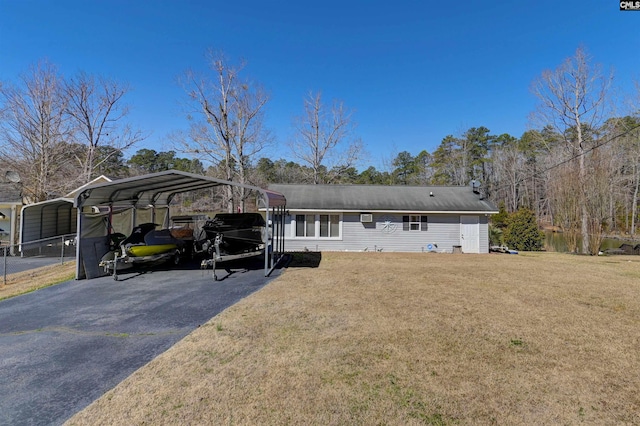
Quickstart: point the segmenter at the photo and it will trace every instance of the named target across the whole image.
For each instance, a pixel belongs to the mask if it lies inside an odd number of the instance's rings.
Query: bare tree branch
[[[65,84],[65,92],[67,100],[66,112],[71,118],[76,143],[82,144],[85,148],[75,157],[81,169],[79,179],[80,183],[87,182],[94,178],[95,170],[112,156],[132,146],[146,137],[138,130],[132,130],[130,125],[122,122],[129,112],[128,107],[123,103],[123,99],[129,90],[128,86],[124,85],[102,78],[97,78],[82,72]],[[98,158],[99,147],[109,148],[108,154]]]
[[[208,56],[212,76],[198,76],[194,71],[186,71],[182,83],[189,97],[191,108],[187,116],[190,122],[190,130],[188,134],[174,140],[176,150],[193,156],[204,157],[203,161],[224,169],[224,179],[244,183],[248,181],[248,167],[252,158],[270,142],[271,138],[264,125],[264,110],[270,96],[257,84],[239,79],[246,64],[243,60],[237,65],[230,64],[223,53],[209,51]],[[234,211],[235,204],[244,209],[244,201],[247,195],[242,187],[235,195],[232,187],[227,187],[225,201],[228,211]]]
[[[345,170],[354,165],[358,160],[363,151],[362,141],[358,139],[349,142],[348,139],[353,132],[355,125],[352,120],[352,112],[346,108],[342,102],[335,100],[329,112],[322,102],[321,93],[310,93],[304,101],[304,114],[295,120],[296,135],[291,143],[292,155],[310,167],[313,172],[313,180],[314,184],[329,183],[339,175],[341,170]],[[328,171],[322,176],[324,169]]]

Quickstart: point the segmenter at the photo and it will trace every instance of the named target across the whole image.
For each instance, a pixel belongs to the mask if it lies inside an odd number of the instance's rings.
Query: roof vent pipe
[[[481,192],[479,191],[480,185],[480,181],[473,179],[471,182],[472,189],[474,193],[478,194]]]

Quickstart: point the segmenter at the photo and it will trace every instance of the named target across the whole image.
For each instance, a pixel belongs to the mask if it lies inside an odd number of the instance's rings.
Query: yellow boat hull
[[[176,249],[179,247],[175,244],[163,244],[159,245],[150,245],[130,246],[126,251],[129,256],[134,257],[140,257],[151,256],[165,253]]]

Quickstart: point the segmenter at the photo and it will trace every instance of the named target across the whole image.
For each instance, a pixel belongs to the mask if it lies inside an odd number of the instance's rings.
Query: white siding
[[[479,229],[480,235],[480,253],[489,253],[489,236],[488,231],[489,229],[488,224],[489,220],[488,216],[482,215],[480,217],[480,225],[479,223],[480,231]]]
[[[428,244],[436,246],[434,250],[440,252],[451,252],[454,245],[460,245],[460,215],[446,214],[428,214],[428,229],[424,231],[403,231],[402,213],[373,213],[373,223],[360,223],[360,213],[342,213],[342,231],[340,239],[302,238],[295,238],[291,223],[296,213],[292,211],[290,216],[286,217],[285,234],[285,250],[290,251],[301,251],[306,249],[313,251],[370,251],[379,250],[391,252],[418,252],[425,251]],[[480,224],[480,252],[484,253],[488,252],[488,235],[487,218],[481,215]]]

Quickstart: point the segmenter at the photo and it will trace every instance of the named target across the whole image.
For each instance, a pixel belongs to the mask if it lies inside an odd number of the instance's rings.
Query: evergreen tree
[[[535,215],[532,210],[525,208],[511,214],[507,221],[507,226],[503,234],[505,244],[509,247],[517,250],[528,251],[537,251],[542,249],[544,238],[543,232],[539,230],[536,220]]]

